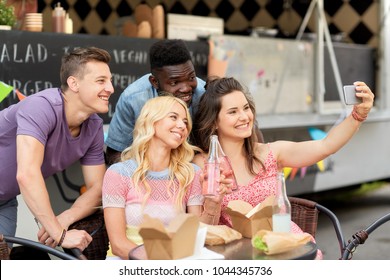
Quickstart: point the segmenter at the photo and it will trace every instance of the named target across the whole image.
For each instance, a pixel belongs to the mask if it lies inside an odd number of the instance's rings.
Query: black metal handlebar
[[[77,259],[82,260],[88,260],[86,256],[84,255],[80,249],[76,248],[72,248],[71,250],[75,257],[77,257]]]
[[[390,213],[388,213],[375,221],[368,227],[364,230],[361,230],[357,232],[353,235],[353,239],[348,241],[348,244],[346,245],[342,254],[342,260],[348,260],[352,258],[353,253],[357,247],[361,244],[363,244],[371,233],[380,226],[389,221],[390,221]]]
[[[340,254],[341,256],[343,253],[344,249],[346,245],[346,242],[345,242],[342,230],[340,223],[336,215],[330,210],[322,205],[321,205],[317,203],[316,206],[317,210],[318,209],[325,214],[326,214],[331,221],[334,227],[339,244]]]
[[[43,244],[38,242],[19,237],[15,237],[7,236],[3,235],[3,240],[6,242],[18,244],[30,247],[46,252],[64,260],[78,260],[81,259],[76,257]],[[80,252],[79,248],[74,250],[79,250]]]

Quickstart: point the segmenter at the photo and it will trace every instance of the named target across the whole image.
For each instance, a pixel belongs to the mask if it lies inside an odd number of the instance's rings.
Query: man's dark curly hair
[[[150,60],[150,64],[151,70],[161,68],[165,66],[169,66],[181,64],[185,63],[190,60],[191,60],[191,56],[189,51],[186,45],[183,40],[177,39],[166,39],[158,41],[152,45],[149,51]]]

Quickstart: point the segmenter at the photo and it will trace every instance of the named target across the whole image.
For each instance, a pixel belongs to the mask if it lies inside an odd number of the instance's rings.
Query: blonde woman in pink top
[[[128,252],[143,241],[138,232],[138,227],[142,220],[144,214],[160,219],[166,226],[179,213],[192,213],[201,217],[201,221],[207,223],[207,217],[203,210],[203,197],[201,193],[200,168],[191,162],[196,148],[188,143],[187,139],[192,127],[191,117],[186,104],[180,99],[170,96],[161,96],[149,100],[143,107],[134,129],[134,140],[132,145],[123,151],[120,162],[110,166],[105,175],[103,185],[103,201],[104,215],[111,248],[107,256],[116,256],[122,259],[128,259]]]

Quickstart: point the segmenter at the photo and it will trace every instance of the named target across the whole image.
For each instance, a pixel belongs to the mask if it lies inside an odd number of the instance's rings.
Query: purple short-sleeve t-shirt
[[[16,196],[20,193],[19,187],[16,180],[16,135],[28,135],[34,137],[45,146],[44,160],[41,169],[44,179],[56,173],[63,170],[79,160],[81,165],[98,165],[104,163],[104,142],[103,123],[101,118],[97,114],[92,115],[82,124],[80,134],[76,137],[72,137],[69,130],[64,111],[63,100],[62,94],[58,88],[51,88],[32,95],[20,102],[0,111],[0,176],[1,180],[0,185],[0,200],[6,200]]]

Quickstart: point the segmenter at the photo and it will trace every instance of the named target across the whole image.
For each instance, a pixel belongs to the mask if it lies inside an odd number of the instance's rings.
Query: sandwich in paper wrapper
[[[207,232],[205,242],[206,245],[215,246],[213,245],[218,245],[227,244],[235,240],[241,239],[242,237],[241,233],[225,225],[212,225],[200,223],[202,224],[200,225],[207,228]]]
[[[171,222],[166,229],[160,219],[153,218],[146,214],[144,216],[143,221],[139,228],[139,233],[143,240],[147,256],[149,260],[169,260],[182,258],[190,256],[194,254],[194,246],[199,226],[199,219],[196,215],[183,213],[177,215]]]
[[[250,204],[246,202],[241,200],[229,201],[226,211],[230,216],[232,221],[232,225],[234,229],[241,233],[243,237],[250,238],[257,232],[262,229],[267,230],[272,230],[272,212],[273,214],[272,205],[274,200],[274,196],[268,196],[265,200],[254,207]]]
[[[311,235],[307,233],[278,232],[275,232],[267,230],[260,230],[253,236],[251,241],[253,247],[268,255],[283,253],[303,245],[311,240]]]

